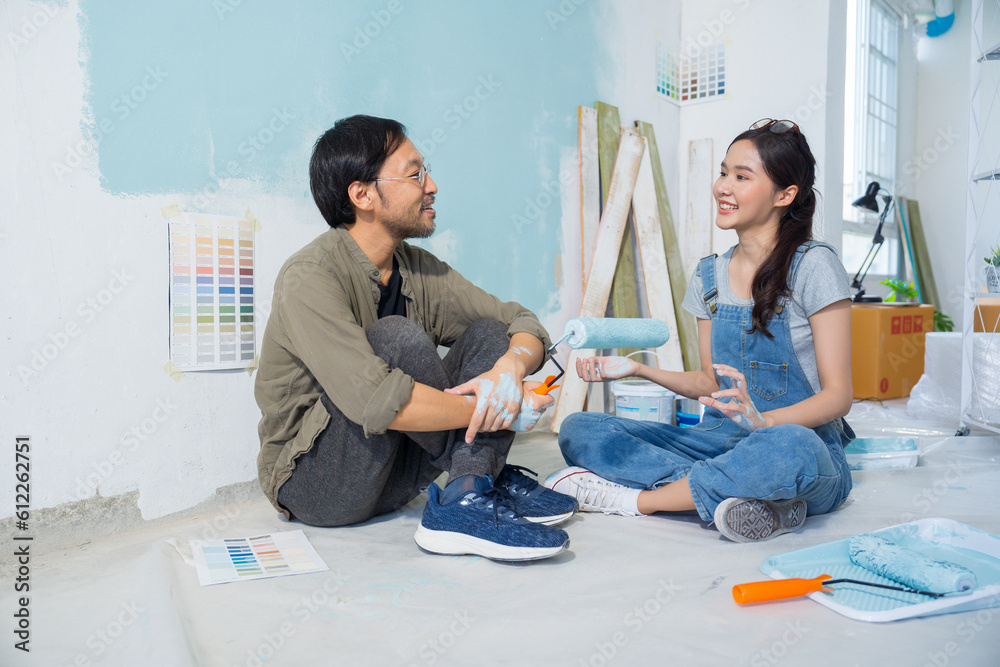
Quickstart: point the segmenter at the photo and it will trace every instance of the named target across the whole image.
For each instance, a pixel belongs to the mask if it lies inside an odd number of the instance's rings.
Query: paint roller
[[[548,348],[548,353],[559,370],[558,375],[549,375],[541,387],[534,389],[536,393],[544,395],[556,387],[552,383],[559,379],[565,372],[552,356],[552,352],[558,344],[564,341],[573,349],[639,348],[658,347],[666,343],[669,339],[670,332],[667,324],[661,320],[649,318],[595,318],[582,317],[570,319],[565,325],[563,335]]]
[[[797,597],[821,590],[833,584],[847,583],[918,594],[936,598],[951,594],[971,593],[977,586],[976,575],[970,570],[953,562],[934,560],[913,550],[901,547],[873,534],[860,534],[850,538],[848,548],[850,559],[854,564],[880,576],[903,585],[895,586],[851,579],[833,579],[830,575],[824,574],[812,579],[788,579],[748,583],[734,586],[733,597],[738,604],[761,602]]]

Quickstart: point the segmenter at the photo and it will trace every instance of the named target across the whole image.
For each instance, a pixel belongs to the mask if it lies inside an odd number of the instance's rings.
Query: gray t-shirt
[[[843,266],[835,252],[824,246],[815,246],[805,253],[799,264],[792,290],[789,312],[789,325],[793,347],[798,361],[814,392],[821,390],[811,329],[808,318],[826,306],[837,301],[851,298],[850,284]],[[715,269],[718,294],[717,303],[738,306],[752,306],[755,302],[736,297],[729,285],[728,268],[734,247],[715,259]],[[700,319],[710,319],[710,313],[703,297],[704,291],[700,274],[697,268],[689,281],[683,304],[684,309]]]

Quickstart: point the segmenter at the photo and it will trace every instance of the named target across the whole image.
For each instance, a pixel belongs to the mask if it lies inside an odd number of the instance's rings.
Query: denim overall
[[[687,477],[699,517],[711,522],[717,505],[727,497],[745,497],[771,500],[806,499],[809,514],[822,514],[837,508],[851,492],[852,480],[843,449],[855,436],[842,418],[813,428],[790,424],[759,428],[751,433],[713,407],[706,409],[702,422],[692,429],[654,422],[645,422],[596,413],[577,413],[564,420],[558,438],[566,462],[589,469],[606,479],[635,488],[651,489]],[[768,325],[771,340],[759,332],[747,333],[751,326],[752,306],[718,304],[714,254],[701,260],[699,267],[712,324],[711,340],[712,362],[731,366],[744,374],[754,406],[762,413],[796,404],[815,395],[794,353],[788,319],[788,297],[782,297]],[[788,277],[792,286],[803,253],[820,244],[811,242],[798,248]],[[728,387],[729,379],[720,377],[723,389]]]

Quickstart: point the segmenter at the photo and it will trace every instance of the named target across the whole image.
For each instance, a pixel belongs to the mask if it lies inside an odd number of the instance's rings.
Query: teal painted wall
[[[247,0],[175,0],[171,2],[80,0],[81,56],[86,72],[89,115],[84,134],[99,139],[97,156],[102,189],[119,196],[178,193],[182,206],[226,178],[251,179],[262,195],[292,196],[309,202],[307,167],[313,141],[337,119],[359,112],[401,120],[433,169],[438,186],[438,233],[453,232],[458,250],[453,262],[468,278],[502,298],[517,300],[538,312],[556,292],[553,269],[560,242],[559,163],[562,149],[576,146],[576,106],[597,100],[597,83],[610,64],[602,31],[607,30],[596,3],[579,0],[435,1],[396,0],[338,2],[311,0],[276,3]]]

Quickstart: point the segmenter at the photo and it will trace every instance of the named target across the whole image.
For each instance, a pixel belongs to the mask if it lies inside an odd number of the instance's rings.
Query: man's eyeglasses
[[[800,134],[798,126],[793,122],[789,120],[778,120],[766,118],[758,121],[750,126],[750,130],[768,129],[773,133],[778,134],[782,134],[793,130]]]
[[[431,169],[430,164],[423,164],[418,172],[412,176],[387,178],[379,178],[373,179],[373,182],[395,180],[416,180],[420,187],[423,188],[426,180],[426,176],[430,173]]]

